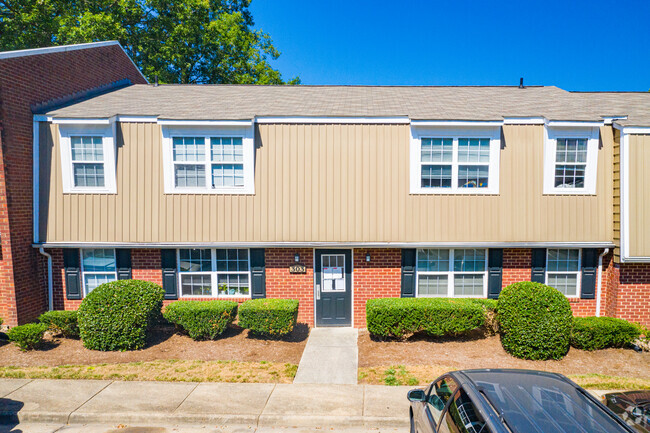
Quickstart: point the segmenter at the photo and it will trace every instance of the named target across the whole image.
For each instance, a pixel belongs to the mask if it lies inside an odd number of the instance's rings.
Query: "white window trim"
[[[454,257],[456,250],[464,250],[468,248],[448,249],[444,248],[421,248],[424,249],[443,249],[449,251],[448,271],[420,271],[419,268],[418,252],[416,249],[416,264],[415,271],[416,275],[415,288],[415,296],[425,298],[487,298],[488,280],[488,249],[478,248],[469,248],[470,249],[481,249],[485,250],[485,270],[482,272],[468,272],[454,271]],[[483,274],[483,295],[468,295],[456,296],[454,293],[454,275],[463,275],[472,275]],[[447,275],[447,295],[419,295],[419,281],[420,275]]]
[[[89,293],[88,289],[87,291],[85,276],[87,274],[94,275],[101,275],[114,274],[115,278],[115,282],[118,278],[117,273],[117,261],[116,250],[113,248],[85,248],[79,250],[80,260],[80,264],[82,291],[82,296],[85,298]],[[114,257],[116,261],[115,266],[115,272],[84,271],[83,258],[83,250],[94,250],[96,249],[106,249],[113,250]]]
[[[222,127],[212,126],[201,127],[195,126],[178,126],[172,127],[162,126],[162,137],[164,173],[164,188],[166,194],[222,194],[251,195],[255,194],[254,179],[254,132],[252,124],[240,127],[226,126]],[[204,163],[206,167],[206,187],[184,187],[180,188],[175,186],[172,137],[201,137],[205,138],[206,154],[206,159]],[[210,137],[242,137],[243,157],[244,185],[240,186],[212,188],[212,181]]]
[[[545,284],[548,285],[549,275],[550,274],[554,275],[559,274],[574,274],[577,276],[576,281],[576,294],[570,296],[565,294],[566,297],[572,299],[576,299],[580,298],[581,294],[581,288],[582,260],[582,249],[572,248],[550,248],[546,250],[545,275]],[[578,271],[549,271],[548,268],[549,257],[548,253],[549,249],[560,250],[577,250],[579,254],[578,255]]]
[[[71,125],[59,125],[62,181],[63,193],[96,194],[117,194],[116,181],[116,159],[115,142],[116,124],[113,122],[106,125]],[[102,137],[102,142],[104,161],[104,175],[105,183],[104,187],[78,187],[74,185],[74,174],[71,150],[71,136],[98,136]]]
[[[252,297],[252,280],[250,260],[250,249],[246,248],[238,248],[195,248],[198,249],[209,249],[211,256],[211,264],[213,271],[209,272],[199,271],[193,272],[181,271],[180,254],[180,249],[194,249],[192,248],[181,248],[176,250],[177,274],[178,274],[177,283],[179,298],[228,299],[240,299]],[[219,249],[242,249],[247,251],[248,272],[234,271],[217,271],[217,256],[216,251]],[[249,294],[245,295],[238,294],[234,295],[219,295],[217,284],[219,274],[248,274]],[[211,287],[211,295],[183,295],[182,290],[182,275],[210,275]],[[217,292],[215,295],[215,289]]]
[[[501,141],[501,125],[489,127],[483,126],[479,127],[467,126],[461,129],[445,127],[417,126],[412,124],[411,128],[410,149],[409,155],[410,159],[410,194],[465,195],[499,195],[499,176]],[[453,138],[452,175],[452,188],[429,188],[421,186],[421,138]],[[467,165],[463,163],[458,163],[458,138],[490,138],[490,158],[487,164],[489,167],[488,188],[459,188],[457,185],[459,165]],[[469,166],[477,163],[468,163]]]
[[[546,195],[596,195],[596,189],[597,171],[598,161],[599,127],[585,127],[581,128],[573,127],[552,127],[546,126],[544,130],[544,178],[543,193]],[[587,139],[587,158],[585,170],[585,180],[583,188],[558,188],[554,187],[555,177],[556,156],[557,144],[556,140],[563,138],[582,138]]]

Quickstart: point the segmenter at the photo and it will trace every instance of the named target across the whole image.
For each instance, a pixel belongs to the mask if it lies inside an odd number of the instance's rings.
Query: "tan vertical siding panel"
[[[628,142],[629,150],[629,241],[629,254],[633,257],[646,257],[650,256],[650,231],[647,226],[650,219],[650,172],[647,168],[650,164],[650,136],[646,135],[631,135]]]
[[[44,234],[48,242],[237,242],[241,241],[282,242],[292,241],[403,242],[568,241],[609,241],[614,235],[618,206],[615,197],[618,185],[608,167],[617,167],[612,130],[602,129],[603,145],[599,151],[597,196],[543,196],[543,128],[539,126],[504,126],[505,148],[501,150],[500,191],[496,196],[448,195],[409,195],[409,125],[256,125],[255,196],[164,195],[161,134],[159,124],[119,124],[122,132],[117,161],[117,195],[93,195],[63,194],[61,188],[60,145],[57,132],[52,139],[51,168],[42,186],[49,189],[49,200],[43,200]],[[48,128],[56,133],[56,124]]]

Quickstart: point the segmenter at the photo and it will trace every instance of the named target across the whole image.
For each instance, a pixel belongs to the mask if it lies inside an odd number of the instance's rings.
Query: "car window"
[[[448,376],[432,384],[426,402],[427,402],[427,406],[432,415],[436,425],[439,423],[441,414],[448,400],[458,388],[458,386],[454,380]]]
[[[464,390],[460,389],[458,393],[453,398],[439,428],[439,433],[488,433],[490,430],[485,421],[476,408],[474,404]]]

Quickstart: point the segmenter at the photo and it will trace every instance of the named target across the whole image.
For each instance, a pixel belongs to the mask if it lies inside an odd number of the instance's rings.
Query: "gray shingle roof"
[[[406,116],[412,119],[441,120],[501,120],[505,117],[544,117],[550,120],[572,120],[579,121],[600,120],[602,116],[628,115],[629,119],[622,124],[650,126],[650,93],[573,93],[552,86],[544,87],[441,87],[419,86],[264,86],[242,85],[134,85],[78,103],[49,111],[46,115],[62,118],[104,118],[116,115],[143,116],[156,116],[162,119],[212,120],[228,120],[251,119],[257,116],[362,117]]]

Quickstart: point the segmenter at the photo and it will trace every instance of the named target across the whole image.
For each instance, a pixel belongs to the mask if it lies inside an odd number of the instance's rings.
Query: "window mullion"
[[[459,161],[458,155],[459,149],[459,141],[458,137],[453,137],[452,148],[452,183],[451,187],[452,191],[457,192],[458,190],[458,177],[459,171],[458,167]]]
[[[454,249],[450,249],[449,251],[448,274],[448,294],[447,292],[448,297],[453,297],[454,277],[453,267],[455,251]]]

